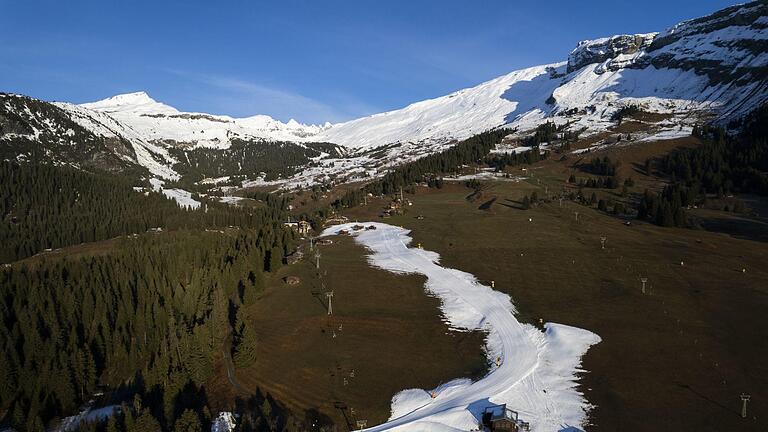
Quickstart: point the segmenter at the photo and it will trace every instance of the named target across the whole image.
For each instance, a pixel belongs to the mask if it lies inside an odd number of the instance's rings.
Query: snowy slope
[[[530,423],[532,431],[548,432],[583,426],[589,406],[583,395],[575,388],[582,356],[590,346],[600,342],[600,337],[586,330],[558,324],[547,323],[545,332],[516,320],[514,307],[509,296],[479,283],[473,275],[440,266],[438,254],[418,248],[409,248],[409,231],[382,223],[365,223],[375,226],[375,230],[354,230],[356,222],[327,228],[322,235],[338,234],[342,230],[353,233],[355,240],[370,249],[369,261],[372,265],[397,273],[415,273],[427,276],[425,288],[441,300],[441,310],[452,328],[468,330],[484,330],[488,332],[486,349],[490,363],[494,364],[490,373],[476,382],[459,378],[430,391],[416,389],[406,390],[393,397],[392,415],[389,422],[367,429],[371,431],[398,430],[444,432],[462,430],[476,430],[482,411],[495,404],[505,404],[520,414],[521,420]]]
[[[233,138],[238,138],[246,140],[259,139],[274,141],[302,141],[330,126],[303,125],[293,120],[283,123],[265,115],[259,115],[240,119],[227,116],[181,112],[170,106],[156,101],[144,92],[119,95],[107,99],[91,103],[82,104],[81,107],[94,111],[107,114],[141,134],[142,139],[151,142],[160,142],[168,144],[184,144],[195,147],[228,148]]]
[[[367,148],[398,142],[441,141],[466,138],[478,132],[505,125],[528,130],[550,117],[561,122],[573,121],[593,132],[604,130],[609,124],[610,115],[623,105],[630,103],[642,104],[648,111],[692,117],[687,111],[711,111],[725,116],[742,115],[768,99],[766,80],[768,65],[768,5],[760,1],[723,10],[710,16],[683,22],[660,34],[619,35],[579,43],[566,62],[520,70],[477,86],[442,97],[416,103],[401,109],[343,123],[320,133],[316,138],[355,148]]]
[[[176,161],[169,155],[167,150],[161,146],[153,144],[144,137],[142,133],[107,114],[81,106],[67,103],[53,103],[58,107],[70,113],[70,118],[81,126],[100,136],[109,138],[124,139],[131,143],[135,154],[135,163],[148,169],[153,175],[172,180],[178,179],[179,175],[173,170],[172,166]]]
[[[396,142],[445,141],[456,138],[461,139],[506,124],[511,114],[532,112],[538,109],[546,109],[544,102],[555,87],[556,82],[549,79],[548,69],[561,65],[542,66],[516,71],[473,88],[463,90],[438,98],[415,103],[399,110],[378,114],[337,125],[318,135],[316,139],[335,143],[355,148],[377,146]],[[504,94],[510,89],[518,85],[513,94]]]

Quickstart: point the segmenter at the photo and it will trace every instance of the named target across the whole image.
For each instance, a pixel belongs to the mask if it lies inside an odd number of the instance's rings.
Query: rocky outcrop
[[[653,65],[656,69],[694,70],[698,75],[707,75],[712,85],[739,81],[744,84],[768,79],[768,2],[758,1],[727,8],[708,16],[682,22],[659,34],[622,35],[580,42],[569,56],[567,69],[569,73],[591,64],[597,64],[594,70],[597,74],[624,69],[643,69]]]
[[[624,35],[617,35],[612,37],[593,40],[582,41],[577,46],[569,55],[567,69],[569,73],[577,70],[589,64],[600,64],[608,62],[604,67],[605,70],[616,70],[626,66],[638,54],[650,46],[657,33],[650,33],[648,34]]]
[[[647,49],[647,54],[634,67],[644,67],[652,65],[658,69],[669,68],[693,70],[698,74],[708,76],[712,84],[740,81],[744,84],[748,81],[755,82],[768,79],[768,2],[758,1],[730,7],[708,16],[679,23],[659,35]]]

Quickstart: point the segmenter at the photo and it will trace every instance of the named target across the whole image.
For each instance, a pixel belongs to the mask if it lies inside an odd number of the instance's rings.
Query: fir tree
[[[183,413],[176,421],[174,428],[174,432],[202,432],[202,425],[199,418],[197,414],[191,410],[187,409]]]
[[[240,309],[237,313],[237,319],[236,326],[237,334],[235,350],[233,359],[236,366],[243,368],[251,365],[256,359],[256,354],[257,340],[255,332],[247,321],[244,310]]]

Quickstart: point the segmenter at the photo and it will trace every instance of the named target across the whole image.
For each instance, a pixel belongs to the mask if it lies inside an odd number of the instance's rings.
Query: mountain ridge
[[[357,181],[385,174],[392,166],[442,150],[463,139],[500,126],[515,130],[518,137],[525,136],[546,121],[587,136],[608,131],[616,125],[615,115],[629,105],[664,117],[665,121],[649,126],[649,135],[665,133],[669,136],[691,130],[694,124],[715,118],[724,121],[739,117],[768,101],[768,4],[758,1],[726,8],[709,15],[684,21],[662,32],[631,35],[619,35],[579,42],[565,61],[517,70],[483,83],[442,96],[413,103],[405,107],[332,125],[303,125],[293,120],[283,123],[263,114],[244,118],[181,111],[157,101],[144,92],[129,93],[86,104],[54,103],[76,122],[97,137],[131,143],[135,163],[148,169],[152,175],[174,180],[180,176],[174,168],[183,152],[199,149],[226,151],[235,143],[287,142],[300,149],[314,142],[333,143],[344,157],[318,156],[285,179],[267,182],[256,173],[242,173],[248,185],[299,187],[320,183]]]

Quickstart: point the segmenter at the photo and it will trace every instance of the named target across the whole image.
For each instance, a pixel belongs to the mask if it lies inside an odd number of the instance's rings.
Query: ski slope
[[[515,317],[515,309],[509,296],[479,283],[472,274],[440,266],[438,253],[407,247],[411,240],[408,230],[381,223],[366,223],[361,225],[376,226],[375,230],[354,230],[355,222],[327,228],[322,236],[335,235],[342,231],[350,232],[358,242],[370,250],[369,261],[371,265],[396,273],[422,274],[427,277],[425,288],[441,300],[441,309],[448,323],[457,330],[483,330],[487,332],[486,349],[492,371],[480,380],[457,379],[434,389],[435,399],[426,390],[412,389],[401,391],[393,399],[391,418],[386,423],[367,429],[371,431],[408,430],[444,432],[476,429],[483,410],[491,405],[505,403],[509,408],[519,412],[521,420],[531,423],[531,431],[578,430],[584,422],[589,405],[576,387],[581,357],[591,345],[600,342],[600,337],[589,331],[559,324],[547,323],[544,332],[533,326],[520,323]],[[496,368],[496,358],[502,360]]]

